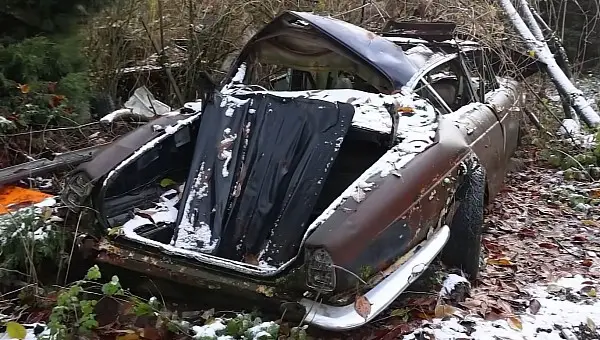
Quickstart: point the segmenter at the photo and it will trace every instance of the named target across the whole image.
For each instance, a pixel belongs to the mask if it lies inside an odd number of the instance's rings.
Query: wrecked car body
[[[449,39],[435,44],[389,32],[380,36],[345,22],[307,13],[285,12],[259,32],[243,49],[220,89],[207,100],[191,103],[136,130],[100,152],[73,172],[61,197],[73,211],[89,203],[97,213],[96,247],[99,261],[194,286],[268,298],[307,315],[306,322],[330,330],[347,330],[366,324],[391,304],[444,250],[450,264],[462,267],[472,276],[477,276],[483,207],[501,188],[508,162],[518,143],[521,101],[518,82],[498,76],[478,45]],[[359,311],[353,303],[360,294],[372,305],[368,312]],[[460,251],[460,245],[469,243],[468,251]]]

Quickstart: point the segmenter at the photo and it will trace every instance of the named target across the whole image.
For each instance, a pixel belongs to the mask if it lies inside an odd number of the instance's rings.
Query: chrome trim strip
[[[445,225],[438,230],[431,238],[423,242],[420,249],[408,260],[395,271],[364,295],[371,304],[371,310],[366,319],[357,313],[353,303],[345,306],[332,306],[323,304],[313,300],[303,299],[299,302],[307,309],[306,321],[310,324],[325,329],[335,331],[344,331],[362,326],[373,320],[376,316],[386,309],[407,287],[417,279],[442,250],[450,236],[450,228]]]

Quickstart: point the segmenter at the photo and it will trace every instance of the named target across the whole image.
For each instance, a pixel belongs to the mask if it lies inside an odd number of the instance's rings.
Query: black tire
[[[480,264],[481,244],[484,217],[485,191],[486,186],[485,177],[485,172],[481,165],[468,165],[468,170],[463,183],[459,188],[456,194],[456,203],[458,206],[454,214],[450,227],[450,237],[445,247],[442,252],[442,261],[447,265],[460,269],[467,275],[469,279],[474,280],[478,277]]]

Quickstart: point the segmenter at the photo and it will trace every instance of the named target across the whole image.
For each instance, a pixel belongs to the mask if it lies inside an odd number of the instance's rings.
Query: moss
[[[368,281],[375,273],[375,271],[372,266],[365,265],[360,268],[358,274],[360,278],[364,281]]]

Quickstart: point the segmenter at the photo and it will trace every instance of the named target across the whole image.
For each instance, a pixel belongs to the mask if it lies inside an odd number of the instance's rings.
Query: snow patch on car
[[[266,93],[285,98],[304,98],[321,100],[333,103],[344,102],[352,104],[355,108],[353,126],[381,133],[392,134],[393,121],[392,116],[398,121],[397,128],[393,133],[398,142],[354,182],[307,228],[302,241],[303,244],[311,232],[329,218],[350,196],[358,203],[367,198],[369,192],[375,188],[373,181],[376,177],[382,178],[390,175],[401,176],[399,172],[417,155],[433,145],[438,126],[438,113],[430,103],[414,94],[405,91],[391,95],[374,94],[355,90],[337,90],[286,92],[250,91],[245,88],[230,89],[231,95],[226,95],[224,101],[226,106],[234,107],[245,104],[247,100],[231,99],[232,95]],[[169,245],[142,237],[134,231],[142,225],[147,224],[148,220],[138,216],[123,225],[123,233],[126,238],[161,249],[164,253],[180,255],[200,261],[247,273],[266,276],[275,275],[291,265],[298,255],[276,268],[261,261],[256,265],[221,258],[208,254],[213,250],[217,243],[213,238],[208,224],[202,225],[201,252],[198,252],[198,232],[191,224],[193,213],[186,204],[183,214],[183,220],[179,227],[179,237]],[[104,182],[105,186],[115,173],[166,138],[168,134],[163,134],[141,148],[112,171]],[[199,174],[192,193],[200,198],[206,194],[206,177]],[[226,145],[228,140],[235,137],[226,131],[221,144],[225,146],[220,156],[227,160],[228,155]],[[164,222],[173,221],[177,209],[170,204],[168,219]],[[189,118],[181,121],[177,125],[184,125],[198,118],[199,113]],[[221,173],[225,178],[229,174],[226,161]],[[243,71],[241,66],[239,72]]]
[[[176,207],[175,207],[179,200],[178,192],[172,188],[161,195],[158,203],[152,208],[137,212],[134,217],[126,222],[122,227],[126,237],[136,233],[136,229],[147,224],[172,223],[176,220],[178,211]]]
[[[401,176],[400,171],[417,155],[433,145],[438,125],[438,113],[429,102],[414,95],[405,93],[387,96],[384,100],[391,102],[397,110],[402,110],[411,113],[407,114],[398,113],[398,127],[396,134],[400,141],[387,152],[375,163],[369,168],[339,196],[329,206],[309,227],[303,242],[310,233],[333,215],[338,209],[351,196],[358,202],[363,200],[367,197],[364,188],[371,188],[370,179],[376,176],[383,177],[391,175]]]
[[[186,201],[184,208],[182,220],[178,227],[177,239],[171,244],[177,248],[192,250],[198,249],[202,252],[212,252],[215,248],[217,244],[217,240],[212,240],[212,233],[209,225],[204,221],[199,221],[199,227],[195,226],[193,222],[196,212],[191,209],[193,201],[202,199],[208,195],[208,182],[211,171],[210,168],[205,169],[205,164],[202,163],[198,174],[195,179],[189,195],[190,199]]]
[[[410,106],[410,102],[417,100],[411,95],[404,93],[389,95],[370,93],[352,89],[313,90],[303,91],[253,91],[243,84],[236,88],[234,84],[230,84],[225,93],[233,95],[263,94],[267,94],[284,98],[302,98],[326,101],[332,103],[342,102],[351,104],[355,108],[355,112],[351,125],[355,127],[391,135],[393,126],[392,117],[387,107],[404,103]],[[424,100],[420,99],[418,100],[424,102]]]

